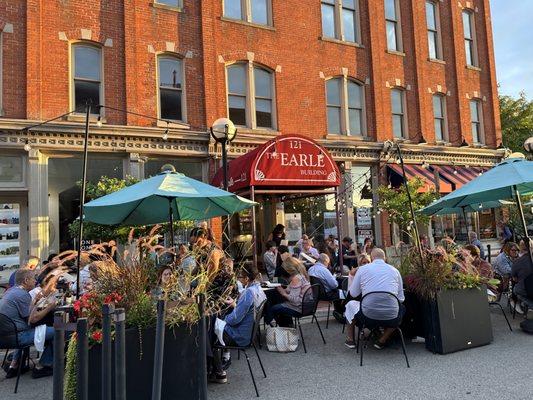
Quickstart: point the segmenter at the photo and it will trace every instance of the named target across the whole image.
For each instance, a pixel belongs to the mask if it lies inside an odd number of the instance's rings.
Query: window
[[[99,104],[103,104],[102,71],[102,62],[101,49],[97,47],[87,44],[74,44],[72,47],[72,61],[73,71],[72,96],[74,109],[79,112],[84,112],[86,104],[90,104],[93,108]]]
[[[322,22],[323,36],[327,38],[335,38],[341,40],[355,43],[359,42],[359,23],[358,0],[322,0]]]
[[[184,115],[183,82],[183,69],[182,60],[175,57],[167,56],[158,56],[158,77],[159,99],[159,118],[167,120],[180,121],[185,121]]]
[[[252,63],[238,63],[227,66],[228,110],[228,115],[235,125],[246,126],[253,129],[258,128],[275,129],[274,106],[274,81],[273,72]]]
[[[158,4],[166,5],[167,6],[177,8],[181,8],[182,6],[182,0],[155,0],[155,3]]]
[[[400,25],[400,17],[399,4],[398,0],[385,0],[385,16],[386,24],[387,46],[388,50],[402,52],[401,30]]]
[[[333,78],[326,81],[326,103],[327,111],[328,133],[358,136],[362,136],[366,134],[365,126],[364,107],[364,90],[361,84],[345,78]]]
[[[479,100],[470,100],[471,122],[471,127],[473,142],[476,143],[483,143],[483,135],[482,112],[482,106]]]
[[[224,0],[224,17],[228,18],[241,20],[261,25],[272,25],[271,10],[271,0]]]
[[[4,33],[0,32],[0,116],[4,116],[3,103],[3,34]]]
[[[440,38],[440,27],[438,10],[438,6],[435,2],[431,1],[426,1],[426,15],[428,35],[429,55],[429,59],[437,59],[442,60],[442,52]]]
[[[475,37],[475,32],[474,15],[472,11],[468,10],[462,12],[463,20],[463,24],[465,45],[466,63],[470,66],[477,66],[477,55]]]
[[[391,89],[391,105],[392,115],[393,137],[396,138],[406,138],[405,109],[405,104],[404,91],[400,89]]]
[[[438,141],[445,141],[447,137],[446,112],[446,106],[445,97],[442,95],[433,95],[433,108],[434,116],[435,138]]]

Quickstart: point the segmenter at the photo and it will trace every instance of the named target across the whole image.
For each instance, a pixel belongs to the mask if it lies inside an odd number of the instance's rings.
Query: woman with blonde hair
[[[285,301],[268,308],[265,314],[265,323],[273,326],[273,321],[281,316],[295,317],[299,315],[302,309],[303,302],[313,301],[312,291],[308,290],[310,287],[309,277],[303,264],[297,259],[293,257],[289,257],[283,262],[282,267],[290,276],[290,283],[286,288],[278,287],[277,289],[280,295]]]

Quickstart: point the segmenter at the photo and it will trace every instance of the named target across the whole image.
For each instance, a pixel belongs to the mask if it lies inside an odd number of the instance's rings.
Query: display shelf
[[[12,244],[14,243],[19,244],[19,239],[10,239],[8,240],[0,240],[0,244],[4,243],[8,243]]]
[[[21,225],[19,224],[6,224],[0,223],[0,228],[17,228]]]

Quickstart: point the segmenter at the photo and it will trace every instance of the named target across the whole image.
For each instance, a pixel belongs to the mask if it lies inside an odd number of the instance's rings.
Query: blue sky
[[[521,90],[525,91],[529,99],[533,99],[533,34],[533,0],[491,0],[491,10],[498,82],[500,86],[500,93],[516,96]]]

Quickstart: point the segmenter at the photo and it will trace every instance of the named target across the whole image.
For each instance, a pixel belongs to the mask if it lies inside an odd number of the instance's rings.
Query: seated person
[[[492,279],[494,275],[491,265],[481,257],[481,253],[480,249],[477,245],[471,244],[465,246],[464,249],[468,251],[473,258],[472,264],[476,269],[479,275],[489,279]]]
[[[312,247],[312,242],[308,239],[306,239],[302,241],[302,246],[300,254],[300,260],[305,260],[302,255],[302,254],[306,254],[307,256],[311,257],[316,260],[317,260],[319,256],[319,252],[316,248]]]
[[[350,270],[355,267],[357,266],[356,263],[356,257],[357,257],[356,253],[357,252],[352,249],[353,242],[352,238],[348,237],[344,237],[342,241],[341,249],[343,257],[343,264]]]
[[[276,269],[274,276],[274,277],[281,278],[284,280],[288,279],[290,276],[287,272],[282,266],[283,262],[288,258],[291,257],[290,252],[288,247],[284,245],[280,245],[278,248],[277,262]]]
[[[302,308],[303,301],[312,301],[312,292],[308,291],[308,298],[304,299],[305,294],[310,285],[308,275],[304,266],[300,261],[293,257],[289,257],[283,262],[282,267],[290,277],[290,284],[285,288],[281,287],[277,287],[278,292],[286,301],[267,308],[264,319],[265,323],[273,326],[274,320],[283,315],[292,317],[300,315]]]
[[[336,279],[332,274],[328,268],[330,261],[329,256],[323,253],[319,255],[318,260],[308,271],[309,276],[315,278],[319,280],[323,287],[325,292],[326,300],[336,300],[339,298],[338,289],[338,283]]]
[[[180,244],[178,248],[178,267],[187,272],[189,272],[193,270],[195,266],[195,260],[194,258],[189,251],[188,247],[184,244]]]
[[[402,319],[405,309],[402,304],[399,308],[398,303],[391,295],[378,293],[365,298],[362,309],[359,301],[350,301],[346,307],[346,317],[350,325],[351,336],[346,340],[345,345],[350,348],[355,348],[353,320],[357,324],[364,323],[368,328],[379,327],[385,327],[383,335],[373,345],[378,349],[382,349]],[[358,268],[352,284],[349,289],[349,293],[353,298],[362,297],[371,292],[382,291],[394,294],[400,302],[404,301],[403,285],[402,278],[398,270],[385,262],[385,254],[382,249],[375,247],[371,253],[372,262]]]
[[[6,292],[0,302],[0,312],[13,320],[19,332],[18,337],[19,342],[22,346],[34,344],[35,329],[30,326],[41,320],[56,307],[55,301],[50,301],[40,310],[36,305],[43,296],[42,292],[37,294],[33,302],[29,293],[36,285],[35,272],[30,269],[24,268],[16,271],[15,276],[15,286]],[[54,334],[54,329],[50,327],[46,327],[45,340],[45,348],[42,354],[39,362],[35,367],[32,374],[33,378],[39,378],[52,375],[53,354],[52,341]],[[21,351],[16,351],[13,356],[11,363],[5,378],[11,378],[17,375],[18,363],[24,361],[20,359]]]
[[[218,340],[222,345],[229,346],[247,346],[250,342],[254,324],[255,312],[256,286],[255,284],[258,273],[254,266],[249,266],[248,269],[242,268],[239,273],[237,278],[245,289],[240,295],[237,301],[231,299],[227,302],[233,310],[225,316],[223,320],[218,320],[211,332],[212,341],[213,345]],[[227,383],[227,375],[223,368],[220,351],[213,351],[212,367],[213,367],[210,377],[210,381],[217,383]]]
[[[513,294],[527,299],[533,301],[533,289],[526,286],[525,280],[533,274],[533,266],[526,243],[526,253],[523,255],[513,263],[511,271],[511,276],[515,284],[513,288]],[[516,304],[516,311],[521,314],[523,313],[520,303]],[[511,298],[511,307],[515,309],[515,303],[519,299]]]
[[[269,279],[270,280],[275,276],[277,261],[278,254],[276,245],[274,241],[267,241],[266,246],[266,250],[263,256],[263,264],[266,272]]]
[[[503,245],[502,250],[498,256],[494,260],[492,264],[495,273],[501,277],[501,281],[498,290],[500,294],[508,290],[509,282],[513,261],[517,258],[519,249],[515,243],[511,242],[507,242]]]

